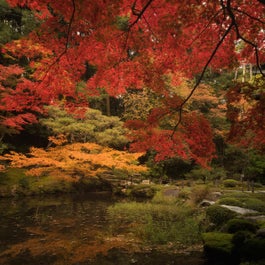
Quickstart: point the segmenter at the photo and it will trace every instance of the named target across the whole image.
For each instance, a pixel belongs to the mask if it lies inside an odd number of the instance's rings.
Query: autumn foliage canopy
[[[104,89],[110,96],[120,97],[130,90],[141,90],[147,87],[156,94],[158,101],[145,119],[126,121],[130,130],[131,150],[142,151],[153,149],[157,152],[157,160],[178,156],[193,160],[202,165],[206,165],[214,156],[213,134],[208,122],[202,114],[195,110],[191,112],[187,106],[187,102],[199,87],[206,71],[210,68],[220,72],[224,69],[234,69],[242,63],[252,63],[261,71],[261,64],[265,61],[264,24],[265,5],[263,1],[222,0],[204,1],[186,0],[182,1],[164,0],[101,0],[97,1],[85,0],[60,0],[56,1],[44,0],[7,0],[11,7],[18,6],[29,8],[42,23],[26,37],[7,44],[1,48],[1,53],[14,64],[7,66],[0,65],[0,87],[1,99],[0,110],[9,113],[0,117],[2,125],[20,130],[25,124],[37,122],[37,116],[45,113],[44,106],[61,103],[70,111],[83,106],[87,107],[87,97],[97,95]],[[240,127],[240,135],[250,129],[254,135],[264,135],[264,89],[258,104],[253,104],[246,120],[259,116],[257,122],[251,124],[251,128]],[[185,84],[187,80],[192,80],[187,87],[188,93],[184,96],[177,89]],[[16,76],[16,84],[3,84],[2,80],[6,80],[9,76]],[[27,62],[23,67],[15,63],[23,60]],[[76,86],[81,80],[86,83],[82,86]],[[236,125],[232,134],[238,134]],[[239,119],[232,115],[236,124]]]

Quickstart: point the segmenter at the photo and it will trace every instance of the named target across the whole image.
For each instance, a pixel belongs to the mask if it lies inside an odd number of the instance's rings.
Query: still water
[[[168,265],[172,264],[183,265],[204,265],[206,264],[201,253],[189,255],[170,254],[162,251],[142,249],[140,242],[129,239],[122,233],[114,236],[110,234],[110,223],[106,215],[107,208],[117,201],[110,195],[99,193],[94,193],[84,196],[71,195],[13,199],[0,199],[0,264],[3,265],[114,265],[127,265],[131,264],[140,265]]]

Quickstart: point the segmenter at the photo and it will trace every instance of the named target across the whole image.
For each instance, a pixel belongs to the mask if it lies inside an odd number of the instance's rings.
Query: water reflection
[[[0,219],[0,264],[9,265],[39,265],[43,264],[48,265],[83,265],[87,264],[96,265],[108,265],[145,264],[160,265],[175,264],[182,265],[186,264],[191,265],[200,265],[205,264],[201,256],[184,257],[153,251],[142,252],[137,241],[129,240],[123,235],[112,236],[109,232],[108,222],[106,218],[106,211],[109,206],[115,203],[115,199],[109,194],[94,193],[83,196],[53,196],[40,198],[4,199],[0,200],[0,210],[1,214]]]

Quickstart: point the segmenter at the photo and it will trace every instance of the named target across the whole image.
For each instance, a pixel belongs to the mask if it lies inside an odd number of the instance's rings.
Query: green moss
[[[237,214],[232,211],[228,209],[218,205],[210,205],[206,210],[206,215],[209,219],[209,221],[216,225],[218,227],[222,226],[223,225],[228,221],[233,218],[235,218],[236,215]]]
[[[205,233],[201,236],[203,236],[204,246],[205,253],[210,256],[221,256],[222,258],[230,256],[232,252],[233,247],[232,240],[233,236],[232,234],[224,233],[212,232],[208,232],[210,233]]]
[[[259,199],[255,198],[248,198],[244,200],[244,207],[250,209],[255,210],[261,212],[265,212],[265,202]]]
[[[229,233],[235,233],[239,231],[248,231],[254,233],[255,233],[258,228],[258,226],[254,221],[243,219],[232,219],[228,221],[226,225],[226,231]]]
[[[227,198],[222,198],[218,200],[218,204],[221,204],[234,206],[243,207],[243,205],[244,207],[243,202],[236,198],[230,197],[225,197]]]

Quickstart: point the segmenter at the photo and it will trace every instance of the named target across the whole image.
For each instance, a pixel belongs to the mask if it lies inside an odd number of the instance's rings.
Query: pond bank
[[[0,218],[1,227],[0,230],[0,264],[11,265],[18,264],[37,265],[60,265],[64,264],[71,265],[117,265],[142,264],[151,265],[169,264],[186,265],[188,260],[190,265],[204,265],[205,260],[202,253],[191,249],[180,253],[165,245],[163,248],[147,246],[136,240],[134,236],[129,233],[131,236],[126,233],[112,234],[110,225],[116,220],[111,221],[107,215],[107,210],[117,202],[117,199],[107,193],[91,193],[84,196],[68,195],[60,196],[29,197],[22,199],[0,199],[0,210],[2,214]]]

